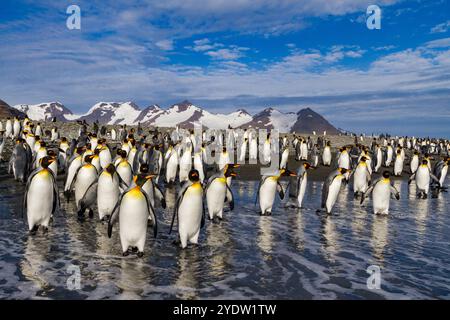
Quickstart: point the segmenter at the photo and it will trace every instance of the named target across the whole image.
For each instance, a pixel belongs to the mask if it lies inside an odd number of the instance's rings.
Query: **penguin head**
[[[43,167],[41,168],[47,169],[51,163],[55,161],[52,157],[48,156],[46,156],[40,159],[40,165]]]
[[[123,158],[125,159],[127,156],[127,152],[124,150],[120,149],[118,152],[120,151],[119,155]]]
[[[348,172],[349,170],[345,168],[338,168],[338,171],[342,174],[344,174]]]
[[[54,150],[49,150],[47,153],[47,155],[53,158],[54,157],[56,157],[56,154]]]
[[[84,161],[87,163],[91,163],[93,158],[94,158],[94,155],[90,154],[92,155],[88,155],[84,157]]]
[[[241,166],[238,164],[226,164],[224,168],[224,176],[227,177],[235,177],[238,175],[232,170],[235,168],[237,168]]]
[[[116,170],[115,166],[111,163],[104,169],[111,175],[113,175],[116,171]]]
[[[67,138],[66,137],[62,137],[61,140],[61,142],[67,142]]]
[[[140,172],[143,173],[147,173],[149,172],[149,168],[147,164],[144,163],[140,165]]]
[[[306,162],[304,163],[303,164],[304,168],[306,169],[313,168],[313,167],[310,163]]]
[[[87,143],[86,146],[87,149],[91,149],[92,146],[91,143]]]
[[[428,165],[428,160],[424,159],[422,161],[422,165]]]
[[[149,179],[153,177],[153,175],[141,174],[134,176],[133,179],[134,183],[139,187],[142,187],[148,180]]]
[[[191,182],[198,182],[200,180],[199,173],[196,169],[191,169],[189,173],[188,177]]]
[[[366,162],[367,160],[368,159],[364,156],[362,156],[360,160],[362,162]]]
[[[385,172],[384,170],[382,174],[383,178],[388,179],[390,176],[390,172],[386,170]]]
[[[296,173],[287,169],[281,169],[280,172],[280,176],[296,176]]]
[[[98,148],[97,147],[94,151],[94,155],[99,155],[101,150]]]

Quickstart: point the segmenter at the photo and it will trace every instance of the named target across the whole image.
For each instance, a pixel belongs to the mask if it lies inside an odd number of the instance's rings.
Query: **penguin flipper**
[[[161,202],[161,206],[165,209],[166,208],[166,204],[165,197],[162,191],[159,186],[152,181],[154,188],[154,193],[157,199]]]
[[[230,210],[233,210],[234,208],[234,198],[231,188],[227,185],[229,184],[225,183],[227,188],[227,197],[230,204]]]
[[[277,182],[277,190],[281,200],[285,199],[284,198],[284,191],[282,186],[278,180]]]
[[[169,235],[172,231],[175,220],[178,214],[178,209],[183,199],[185,193],[190,185],[187,182],[183,184],[178,196],[176,202],[170,228],[169,233]]]
[[[108,222],[108,237],[111,238],[113,226],[118,219],[119,217],[119,208],[123,198],[123,196],[127,193],[125,192],[121,194],[118,200],[111,213],[111,215]]]
[[[154,235],[154,239],[155,238],[157,237],[158,226],[156,214],[154,208],[149,200],[148,195],[144,192],[142,192],[146,200],[147,206],[152,223]]]

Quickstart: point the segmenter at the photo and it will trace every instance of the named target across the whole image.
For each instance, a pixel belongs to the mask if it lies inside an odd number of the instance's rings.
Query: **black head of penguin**
[[[86,157],[85,155],[84,161],[87,163],[91,163],[93,158],[95,157],[92,155],[87,155]]]
[[[99,155],[100,153],[100,149],[98,148],[97,147],[94,151],[94,155]]]
[[[291,171],[287,169],[281,169],[280,175],[283,176],[291,176],[295,177],[296,175],[296,173]]]
[[[149,168],[147,164],[143,163],[145,164],[141,164],[140,167],[140,172],[143,173],[147,174],[149,172]]]
[[[338,169],[341,174],[344,174],[348,172],[349,170],[345,168],[340,168]]]
[[[195,169],[191,169],[188,175],[189,180],[192,182],[198,182],[200,180],[199,176],[199,172]]]
[[[231,177],[236,177],[237,175],[234,171],[233,169],[237,168],[241,165],[235,164],[228,164],[225,166],[225,170],[224,175],[226,178]]]
[[[76,153],[80,155],[84,152],[84,147],[77,147],[76,149]]]
[[[111,175],[113,175],[116,171],[116,170],[115,166],[111,163],[104,169]]]
[[[422,164],[424,165],[428,165],[428,160],[424,159],[423,161],[422,159]]]
[[[154,150],[159,150],[160,148],[161,147],[157,144],[153,146]]]
[[[51,163],[55,161],[54,159],[48,156],[43,157],[40,161],[40,165],[41,163],[42,168],[47,169]]]
[[[382,174],[383,178],[388,179],[390,176],[390,172],[388,171],[384,171]]]
[[[310,168],[312,169],[316,167],[313,167],[310,163],[306,162],[304,163],[303,164],[303,165],[306,170]]]
[[[360,160],[362,162],[366,162],[367,160],[368,159],[364,156],[362,156]]]
[[[127,152],[124,150],[120,150],[120,151],[119,155],[123,158],[125,159],[127,156]]]

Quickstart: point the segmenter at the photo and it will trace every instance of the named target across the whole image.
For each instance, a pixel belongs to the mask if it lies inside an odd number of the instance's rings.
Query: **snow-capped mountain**
[[[22,112],[8,105],[5,101],[1,100],[0,101],[0,117],[2,118],[6,118],[10,117],[11,118],[16,116],[21,117],[25,116],[26,115]]]
[[[88,112],[77,119],[78,120],[84,120],[88,122],[92,122],[97,121],[101,124],[110,124],[114,125],[121,124],[134,124],[135,120],[140,116],[141,112],[140,108],[136,104],[132,102],[99,102],[90,108]]]
[[[312,133],[314,131],[321,133],[325,131],[330,134],[337,134],[341,132],[333,126],[323,117],[309,108],[302,109],[296,113],[292,112],[285,113],[271,107],[264,110],[252,116],[247,111],[240,109],[227,114],[213,113],[186,101],[175,104],[165,110],[157,105],[151,105],[142,109],[133,102],[99,102],[94,105],[83,115],[76,115],[59,102],[44,103],[35,105],[16,105],[12,110],[25,113],[33,120],[38,121],[51,120],[54,116],[60,121],[84,120],[90,123],[97,121],[101,124],[116,125],[135,125],[139,123],[144,126],[169,127],[179,126],[192,128],[197,124],[201,124],[203,128],[225,129],[230,126],[234,128],[277,129],[281,132]]]
[[[48,102],[34,105],[24,104],[19,104],[12,107],[26,114],[31,120],[40,121],[51,120],[54,116],[59,121],[68,121],[73,119],[73,113],[60,102]]]
[[[265,109],[261,112],[253,116],[251,121],[242,125],[241,127],[259,129],[265,129],[269,130],[274,128],[279,130],[281,132],[290,132],[291,127],[293,126],[296,121],[296,114],[292,112],[284,113],[271,107]]]

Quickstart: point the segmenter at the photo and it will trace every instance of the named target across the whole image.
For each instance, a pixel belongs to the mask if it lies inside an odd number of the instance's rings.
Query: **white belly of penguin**
[[[323,162],[325,165],[329,165],[331,162],[331,152],[329,148],[325,148],[324,152],[323,153]]]
[[[166,175],[166,179],[169,183],[169,181],[174,181],[176,178],[177,171],[178,161],[177,155],[173,154],[169,159],[167,164]]]
[[[441,176],[439,180],[442,187],[444,186],[444,182],[448,171],[448,166],[444,166],[442,169],[441,174]]]
[[[354,191],[357,192],[365,192],[368,186],[367,179],[367,171],[366,167],[362,166],[358,166],[356,170],[355,169],[354,180]]]
[[[51,178],[50,173],[39,173],[35,175],[30,184],[27,195],[27,214],[28,222],[30,229],[35,225],[42,225],[47,227],[51,216],[53,205],[53,183]]]
[[[208,188],[206,196],[207,198],[207,204],[209,217],[212,219],[217,215],[221,218],[224,205],[225,197],[227,189],[226,182],[215,179]]]
[[[307,182],[307,175],[305,174],[300,185],[300,187],[298,191],[297,202],[298,200],[298,207],[301,207],[302,205],[302,204],[306,190]]]
[[[267,178],[261,186],[259,194],[261,212],[263,213],[270,212],[272,211],[272,207],[275,199],[276,190],[277,186],[277,180],[273,178]]]
[[[401,174],[403,170],[403,160],[401,157],[397,157],[394,164],[394,174],[397,175],[401,175]]]
[[[99,153],[100,163],[101,168],[106,168],[112,161],[112,159],[111,154],[109,150],[104,150]]]
[[[200,188],[196,188],[190,187],[186,192],[180,205],[178,209],[179,229],[180,238],[190,239],[198,232],[200,227],[203,207],[202,206],[202,192]]]
[[[131,185],[132,177],[131,167],[126,163],[120,163],[117,167],[117,172],[123,181],[129,186]]]
[[[81,168],[78,173],[75,183],[75,199],[77,207],[78,207],[80,201],[84,195],[89,186],[95,181],[97,177],[97,173],[95,167],[91,166],[93,167],[87,168]]]
[[[373,207],[374,213],[379,214],[388,214],[390,201],[390,184],[385,182],[379,182],[374,188],[373,193],[372,191],[373,201]]]
[[[81,156],[80,158],[74,159],[71,163],[68,170],[68,175],[64,190],[67,191],[69,191],[71,185],[76,172],[81,165]]]
[[[112,181],[110,174],[102,174],[99,178],[97,190],[97,202],[99,217],[101,219],[106,215],[111,215],[112,211],[118,200],[120,192],[119,187],[118,179],[116,175]]]
[[[145,242],[147,227],[148,209],[143,195],[138,196],[128,193],[123,197],[120,208],[119,224],[120,232],[119,231],[123,251],[126,251],[130,247],[138,247],[140,251],[143,251],[143,247]]]
[[[342,178],[336,177],[332,182],[330,186],[329,187],[328,196],[326,202],[326,208],[328,213],[331,213],[331,211],[337,199],[340,189],[341,188]]]
[[[430,180],[429,170],[428,167],[419,167],[417,171],[416,172],[416,184],[419,189],[424,190],[427,192],[429,188]]]

